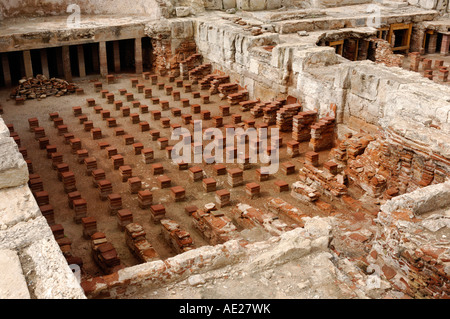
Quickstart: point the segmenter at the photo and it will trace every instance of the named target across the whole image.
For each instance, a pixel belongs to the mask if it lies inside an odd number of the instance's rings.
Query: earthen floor
[[[189,170],[179,171],[177,165],[167,159],[165,150],[159,150],[156,141],[152,141],[148,132],[140,132],[139,125],[131,123],[130,117],[125,117],[95,91],[92,83],[99,80],[92,77],[74,82],[84,90],[85,94],[46,98],[40,101],[28,99],[23,106],[18,106],[10,99],[8,90],[0,90],[0,101],[4,109],[3,117],[6,123],[12,123],[21,140],[21,145],[25,147],[32,162],[34,171],[42,177],[45,189],[50,195],[50,204],[54,206],[56,223],[63,224],[66,236],[72,240],[73,255],[83,258],[83,277],[102,275],[101,271],[94,262],[91,256],[90,241],[82,237],[82,226],[73,221],[74,211],[67,206],[67,196],[51,165],[51,160],[46,158],[46,150],[40,150],[38,144],[28,126],[28,118],[36,117],[50,139],[50,144],[56,145],[59,152],[63,153],[63,160],[75,174],[77,188],[88,204],[88,215],[96,218],[98,231],[104,232],[117,251],[123,265],[127,267],[138,264],[138,260],[131,254],[125,242],[124,233],[119,230],[115,216],[111,216],[108,211],[108,201],[100,201],[97,189],[92,186],[92,177],[86,176],[84,165],[77,162],[76,155],[71,154],[70,145],[64,144],[64,137],[57,134],[57,130],[49,119],[49,113],[58,112],[68,126],[68,131],[81,139],[82,147],[88,150],[89,156],[96,157],[98,168],[105,169],[106,177],[113,183],[113,193],[121,193],[123,202],[123,208],[130,209],[133,213],[134,222],[142,224],[147,234],[147,238],[162,259],[174,256],[175,252],[170,248],[161,235],[161,225],[152,223],[149,211],[138,207],[137,195],[129,193],[128,184],[122,182],[119,172],[113,169],[111,161],[106,155],[106,151],[99,148],[98,142],[108,142],[111,146],[115,146],[125,159],[125,165],[132,166],[133,176],[141,177],[143,188],[153,191],[153,204],[164,204],[166,208],[166,216],[177,221],[183,229],[189,231],[197,247],[208,244],[192,225],[192,218],[184,212],[184,206],[195,205],[200,208],[208,203],[215,202],[215,192],[205,193],[201,181],[192,183],[189,178]],[[264,209],[269,196],[279,197],[297,207],[309,216],[327,216],[331,211],[324,211],[317,205],[302,202],[293,198],[288,192],[276,193],[275,180],[283,180],[290,184],[298,180],[297,173],[285,176],[280,170],[266,181],[258,182],[255,169],[261,166],[255,163],[250,170],[244,170],[244,183],[255,182],[261,184],[261,197],[257,199],[249,199],[245,192],[245,186],[232,188],[226,183],[227,175],[215,176],[212,165],[190,163],[189,167],[200,165],[204,172],[204,177],[216,178],[218,190],[225,188],[231,191],[231,206],[220,209],[231,218],[230,209],[238,203],[246,203],[256,208]],[[161,163],[164,167],[164,174],[172,179],[172,186],[183,186],[186,191],[186,201],[176,202],[170,197],[170,188],[160,189],[150,169],[150,164],[144,164],[141,155],[135,155],[131,145],[125,145],[122,136],[114,136],[114,128],[109,128],[100,114],[96,114],[93,107],[87,107],[86,98],[94,98],[97,104],[105,110],[110,110],[112,117],[116,118],[119,127],[135,137],[135,141],[153,149],[155,153],[154,163]],[[132,113],[139,113],[140,120],[150,122],[150,129],[160,130],[162,137],[167,137],[171,146],[179,141],[170,140],[171,133],[170,128],[162,128],[160,122],[152,120],[150,112],[154,110],[161,110],[160,105],[153,105],[149,99],[144,99],[144,95],[131,86],[130,79],[137,76],[133,74],[116,75],[116,84],[107,84],[103,79],[103,88],[115,94],[115,99],[123,101],[124,106],[130,106]],[[283,144],[280,150],[280,163],[289,161],[296,165],[296,172],[302,166],[305,152],[309,151],[308,142],[300,143],[300,157],[289,158],[286,152],[286,144],[291,138],[291,132],[281,133]],[[72,111],[73,106],[82,106],[82,112],[102,130],[103,138],[99,140],[93,140],[89,132],[85,131]],[[360,209],[354,207],[346,201],[321,196],[321,201],[332,204],[334,214],[339,214],[353,220]],[[190,107],[182,108],[181,103],[166,95],[148,80],[143,80],[140,76],[139,83],[153,88],[153,96],[169,101],[171,108],[179,107],[184,115],[192,112]],[[119,89],[124,89],[134,94],[134,98],[149,107],[149,113],[142,114],[119,94]],[[211,117],[219,115],[219,105],[227,104],[226,100],[221,101],[218,95],[212,95],[210,99],[211,103],[201,105],[202,110],[210,110]],[[170,110],[164,110],[161,117],[169,117],[172,124],[179,124],[191,130],[189,125],[183,125],[181,117],[173,117]],[[231,107],[231,114],[240,113],[243,121],[254,118],[249,112],[241,112],[238,105]],[[180,87],[181,97],[189,99],[191,104],[201,104],[200,99],[193,99],[191,93],[185,93]],[[350,185],[349,192],[356,200],[362,196],[362,191]],[[321,151],[319,155],[319,165],[328,160],[328,151]],[[203,129],[212,126],[212,120],[204,120]],[[365,208],[372,212],[378,210],[376,206],[369,204]],[[168,77],[158,77],[158,82],[169,83]],[[192,89],[208,95],[208,91],[201,91],[197,85],[193,85]],[[224,117],[224,125],[231,124],[231,116]],[[201,119],[200,114],[192,114],[193,119]],[[262,118],[256,118],[256,124],[263,123]],[[238,164],[226,164],[228,169]],[[283,220],[290,224],[294,223],[289,220]],[[203,141],[205,145],[211,141]]]

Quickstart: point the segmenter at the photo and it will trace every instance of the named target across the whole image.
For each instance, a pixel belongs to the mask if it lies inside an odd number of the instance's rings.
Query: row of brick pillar
[[[100,73],[103,78],[108,74],[108,66],[106,45],[106,41],[101,41],[98,46],[92,46],[93,62],[94,69],[100,69]],[[69,46],[62,46],[62,53],[55,62],[67,81],[72,81],[71,63]],[[141,38],[137,38],[135,41],[135,66],[137,75],[143,73],[143,63]],[[12,85],[11,80],[11,74],[8,57],[7,53],[1,54],[1,61],[2,65],[4,82],[6,86]],[[34,76],[31,54],[30,50],[23,50],[23,62],[25,75],[27,78]],[[86,71],[84,51],[83,45],[77,45],[78,68],[80,77],[86,77]],[[42,74],[50,78],[47,52],[45,49],[40,50]],[[118,40],[113,42],[114,54],[114,71],[118,73],[120,70],[120,52]]]
[[[438,33],[436,32],[432,34],[431,34],[429,38],[428,47],[426,48],[426,52],[430,54],[432,54],[436,53],[437,49],[437,43]],[[448,55],[449,51],[450,39],[450,33],[448,34],[442,34],[442,38],[440,52],[441,55]]]
[[[433,68],[438,71],[438,80],[441,82],[447,82],[448,78],[448,67],[443,65],[444,61],[442,60],[434,60],[434,67],[433,64],[433,60],[427,58],[421,57],[419,52],[413,52],[409,54],[410,58],[410,70],[417,72],[419,71],[419,66],[422,62],[422,69],[424,73],[424,77],[426,77],[431,80],[433,80]]]

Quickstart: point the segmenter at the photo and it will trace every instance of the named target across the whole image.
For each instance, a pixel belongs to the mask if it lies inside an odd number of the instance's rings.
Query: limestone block
[[[250,10],[258,11],[259,10],[264,10],[266,7],[266,0],[249,0]]]
[[[250,4],[251,0],[236,0],[236,4],[238,9],[243,10],[249,11],[251,10],[251,6]]]
[[[21,254],[23,262],[22,266],[25,273],[30,273],[29,284],[35,296],[40,299],[86,299],[84,292],[74,274],[68,265],[58,245],[52,236],[48,236],[34,242],[29,246],[22,250]]]
[[[352,72],[354,73],[350,76],[351,86],[351,92],[356,95],[367,100],[372,101],[376,100],[378,93],[378,89],[379,85],[380,77],[372,74],[361,73],[357,72]]]
[[[12,138],[6,137],[8,138],[0,138],[0,188],[13,187],[25,184],[28,182],[28,168],[26,163],[22,155],[19,151],[17,145]]]
[[[280,0],[267,0],[266,8],[264,9],[271,10],[272,10],[280,8],[282,5],[282,1]]]
[[[206,9],[213,10],[219,10],[223,9],[223,5],[222,0],[204,0],[204,4]]]
[[[410,209],[414,213],[418,215],[422,214],[448,206],[450,203],[450,181],[429,186],[415,190],[415,191],[398,196],[388,201],[380,207],[382,212],[391,213],[401,209]]]
[[[22,221],[12,226],[5,229],[0,230],[0,249],[21,249],[29,245],[33,242],[40,240],[45,237],[54,238],[50,228],[44,216],[40,216],[33,219],[26,221]]]
[[[190,7],[177,7],[175,8],[176,12],[176,16],[179,17],[185,17],[190,15],[191,13]]]
[[[191,20],[177,19],[172,19],[174,20],[170,20],[170,23],[171,35],[173,39],[184,39],[193,37],[194,34],[193,23]]]
[[[0,273],[0,299],[30,299],[30,296],[22,269],[20,261],[16,251],[10,250],[0,250],[0,269],[2,270]]]
[[[419,0],[419,6],[425,9],[435,9],[437,4],[437,0]]]
[[[228,9],[236,8],[236,0],[223,0],[223,9],[227,10]]]
[[[8,200],[0,200],[0,230],[3,230],[20,222],[24,222],[42,215],[28,185],[24,185],[16,187],[1,189],[0,192],[0,198],[8,198]]]
[[[4,121],[2,117],[0,117],[0,138],[5,137],[9,137],[10,135],[10,134],[9,130]]]

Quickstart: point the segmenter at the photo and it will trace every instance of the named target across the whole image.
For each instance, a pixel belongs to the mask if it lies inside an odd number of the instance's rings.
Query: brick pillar
[[[116,73],[120,73],[121,69],[120,56],[120,50],[119,41],[114,41],[113,44],[113,48],[114,54],[113,52],[114,60],[114,70]]]
[[[80,77],[85,77],[86,75],[86,71],[84,55],[84,49],[82,45],[78,45],[77,48],[78,57],[78,61],[79,73]]]
[[[430,34],[429,39],[428,47],[427,49],[427,53],[432,54],[434,54],[436,51],[437,40],[438,34],[436,33],[432,33],[434,34]]]
[[[425,71],[433,69],[432,68],[432,60],[430,59],[423,59],[422,63],[423,63],[422,65],[422,69]]]
[[[410,70],[413,71],[418,72],[419,68],[420,60],[420,53],[418,52],[411,52],[410,54],[409,52],[410,60]]]
[[[442,37],[441,47],[440,54],[446,56],[444,55],[448,55],[449,51],[450,39],[450,34],[443,34]]]
[[[48,62],[47,51],[46,49],[41,49],[40,51],[41,63],[42,67],[42,71],[43,75],[47,77],[48,78],[50,77],[49,72]]]
[[[92,53],[92,62],[94,72],[99,70],[99,53],[98,46],[97,44],[93,44],[91,45]]]
[[[141,38],[136,38],[135,41],[135,66],[136,72],[137,74],[141,74],[143,71],[143,67],[142,48],[142,43]]]
[[[447,68],[446,67],[442,67],[439,69],[438,80],[441,82],[447,82],[448,78],[448,74],[449,72]]]
[[[1,53],[2,62],[3,74],[4,78],[5,86],[10,86],[12,83],[10,69],[9,65],[9,61],[7,53],[3,53],[2,55]]]
[[[423,47],[423,42],[425,35],[425,29],[414,26],[412,30],[411,38],[410,43],[410,52],[420,52],[418,53],[423,54],[425,53],[425,49]]]
[[[99,53],[100,73],[103,78],[104,76],[105,78],[108,73],[107,56],[106,46],[106,42],[105,41],[101,41],[100,43],[99,41]]]
[[[25,70],[25,76],[28,78],[33,76],[33,70],[32,65],[31,54],[29,50],[25,50],[24,52],[23,50],[23,58]]]
[[[70,53],[69,46],[63,46],[62,49],[62,55],[63,69],[64,79],[67,81],[71,82],[72,80],[71,66],[70,59]]]

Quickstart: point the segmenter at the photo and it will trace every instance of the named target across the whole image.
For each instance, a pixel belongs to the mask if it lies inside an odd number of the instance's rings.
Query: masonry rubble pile
[[[446,212],[449,203],[450,193],[449,181],[396,197],[382,206],[375,221],[380,228],[378,233],[374,240],[376,253],[369,255],[368,261],[381,267],[383,276],[398,290],[413,298],[441,298],[448,299],[450,295],[450,248],[448,239],[450,235],[450,218]]]
[[[305,163],[304,166],[299,169],[299,181],[309,186],[326,194],[331,194],[337,197],[347,194],[347,189],[346,185],[347,179],[345,174],[341,173],[334,175],[327,171],[315,167],[308,163]]]
[[[266,206],[269,211],[277,215],[282,215],[288,218],[294,222],[298,227],[304,227],[304,222],[303,218],[307,217],[308,215],[301,211],[297,208],[280,198],[269,197]]]
[[[281,132],[285,132],[292,131],[293,127],[293,120],[294,116],[300,112],[302,108],[302,104],[297,103],[293,104],[285,105],[277,111],[276,120],[277,127]]]
[[[216,210],[208,211],[203,209],[199,209],[192,214],[193,220],[193,225],[211,245],[215,245],[223,243],[229,240],[240,238],[236,228],[230,219],[221,212]]]
[[[406,140],[396,141],[387,135],[380,135],[366,147],[364,153],[349,161],[345,172],[348,176],[371,196],[376,197],[381,197],[387,193],[395,193],[402,194],[432,184],[444,182],[450,174],[448,168],[448,160],[428,153],[417,151],[413,145]]]
[[[181,229],[180,225],[176,221],[169,219],[161,219],[162,230],[162,234],[167,243],[179,254],[190,250],[195,249],[194,243],[190,235],[187,231]]]
[[[157,253],[150,243],[146,238],[146,233],[144,229],[141,224],[135,223],[130,223],[125,226],[125,240],[128,247],[132,253],[139,261],[144,262],[159,260],[159,257]]]
[[[263,211],[246,204],[238,203],[231,211],[233,218],[237,223],[237,224],[246,229],[251,229],[255,227],[259,227],[265,229],[270,235],[275,236],[280,235],[281,233],[294,229],[281,220],[279,218],[276,214],[267,211]]]
[[[337,147],[333,148],[330,152],[329,157],[338,163],[342,165],[347,164],[347,161],[356,159],[356,157],[364,153],[365,150],[369,143],[376,139],[374,136],[370,134],[359,133],[354,135],[351,133],[347,133],[344,138]]]
[[[66,81],[62,79],[54,78],[49,79],[43,75],[38,75],[34,78],[23,79],[19,80],[19,86],[12,91],[10,95],[12,99],[19,98],[32,99],[36,99],[40,100],[49,96],[55,96],[59,97],[68,94],[73,94],[79,88],[74,84]]]
[[[124,267],[121,263],[120,259],[115,248],[107,239],[105,234],[101,232],[95,232],[91,237],[91,244],[92,254],[93,258],[96,263],[106,274],[110,274],[115,272]]]
[[[291,194],[293,197],[303,201],[307,201],[312,202],[318,200],[320,196],[320,192],[313,188],[305,184],[300,181],[296,181],[298,182],[293,183],[291,187]]]

